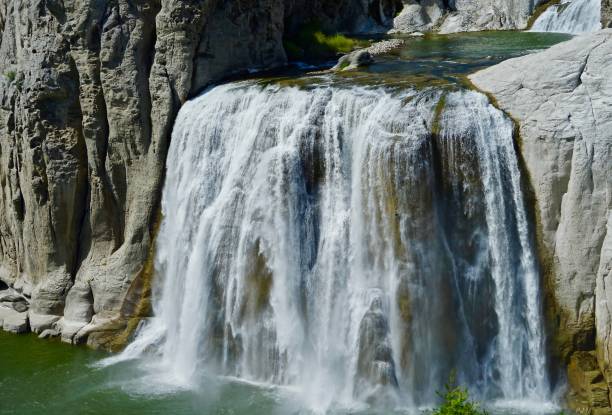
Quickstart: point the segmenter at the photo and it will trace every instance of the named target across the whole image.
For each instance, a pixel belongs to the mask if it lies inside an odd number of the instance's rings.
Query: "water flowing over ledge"
[[[183,106],[176,122],[167,164],[168,169],[163,198],[163,221],[157,247],[157,289],[154,300],[155,318],[142,328],[123,354],[107,359],[106,364],[137,358],[160,367],[165,377],[185,386],[197,383],[202,372],[236,377],[248,381],[291,386],[315,412],[365,402],[376,405],[417,407],[435,404],[437,392],[452,372],[480,399],[523,402],[549,400],[539,281],[521,187],[521,178],[514,149],[512,122],[481,94],[465,91],[390,92],[382,88],[284,88],[244,82],[215,87]]]
[[[557,5],[550,6],[535,22],[531,30],[535,32],[552,32],[576,34],[594,32],[602,28],[601,21],[601,0],[566,0]]]

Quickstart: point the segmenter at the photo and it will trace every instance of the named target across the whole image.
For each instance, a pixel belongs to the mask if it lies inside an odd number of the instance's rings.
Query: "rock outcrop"
[[[520,148],[534,192],[542,259],[545,270],[554,348],[562,362],[569,365],[569,382],[575,391],[572,402],[575,407],[605,408],[610,406],[608,386],[612,384],[612,239],[612,80],[612,30],[607,29],[593,34],[580,36],[540,53],[510,60],[472,75],[471,79],[477,87],[492,94],[499,106],[514,118],[520,126]]]
[[[285,30],[317,16],[325,26],[346,29],[389,25],[398,3],[392,0],[347,0],[339,1],[263,0],[255,3],[244,0],[113,0],[109,1],[79,0],[1,0],[0,13],[0,279],[28,299],[28,320],[32,330],[38,333],[51,328],[59,330],[64,341],[103,344],[135,313],[150,276],[145,267],[153,240],[170,132],[176,113],[184,101],[210,83],[237,72],[278,66],[287,63],[282,41]]]
[[[423,0],[419,1],[413,0],[404,0],[402,11],[394,18],[392,32],[405,32],[428,31],[437,27],[447,12],[447,6],[443,0]]]
[[[602,20],[602,27],[604,28],[608,28],[612,27],[612,0],[602,0],[602,10],[601,14]]]
[[[526,28],[530,16],[533,11],[534,2],[527,0],[454,0],[450,13],[441,25],[439,31],[441,33],[450,33],[468,31],[522,29]]]
[[[389,325],[383,310],[383,303],[380,297],[375,297],[372,301],[360,324],[359,331],[359,350],[357,362],[357,376],[355,390],[357,396],[365,396],[368,401],[390,406],[397,403],[396,389],[398,386],[391,344],[389,337]]]
[[[441,33],[450,33],[487,30],[502,30],[525,29],[537,3],[527,0],[453,0],[449,1],[439,0],[403,0],[404,6],[402,10],[394,19],[392,32],[437,31]]]

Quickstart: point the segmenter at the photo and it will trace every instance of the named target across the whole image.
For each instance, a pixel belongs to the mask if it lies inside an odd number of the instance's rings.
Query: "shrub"
[[[479,404],[471,400],[470,399],[467,389],[458,387],[455,382],[455,375],[452,374],[449,381],[445,386],[445,391],[437,394],[444,400],[441,405],[430,414],[433,415],[489,415],[486,411],[480,408]],[[563,411],[557,415],[567,415]]]
[[[443,399],[441,406],[433,411],[432,415],[487,415],[486,411],[480,409],[478,404],[470,400],[467,390],[456,385],[454,380],[454,376],[451,376],[451,380],[445,386],[445,393],[438,393]]]
[[[347,53],[352,51],[356,47],[357,43],[356,41],[345,36],[341,34],[335,34],[329,36],[320,31],[316,31],[314,34],[317,43],[336,53]]]

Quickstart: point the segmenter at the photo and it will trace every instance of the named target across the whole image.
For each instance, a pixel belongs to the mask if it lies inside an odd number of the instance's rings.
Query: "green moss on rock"
[[[368,45],[366,42],[354,39],[338,33],[325,33],[317,23],[309,23],[302,26],[295,34],[285,37],[284,41],[284,46],[289,60],[323,60],[332,58],[342,53],[348,53],[360,47]]]

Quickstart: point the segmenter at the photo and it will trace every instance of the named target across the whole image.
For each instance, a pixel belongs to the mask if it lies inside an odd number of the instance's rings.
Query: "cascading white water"
[[[145,357],[152,347],[158,349],[156,360],[167,379],[194,385],[204,371],[260,382],[293,386],[315,412],[364,400],[379,405],[430,405],[452,371],[482,399],[547,399],[549,392],[545,363],[539,284],[522,194],[520,174],[513,145],[513,124],[481,94],[463,91],[446,93],[442,109],[440,91],[396,93],[382,89],[316,87],[307,89],[236,83],[213,88],[181,108],[173,134],[163,199],[163,221],[157,244],[156,267],[158,279],[154,302],[155,316],[123,354],[106,362]]]
[[[531,31],[538,32],[552,32],[576,34],[593,32],[602,28],[601,21],[601,0],[563,0],[560,4],[551,6],[539,16],[533,25]]]

